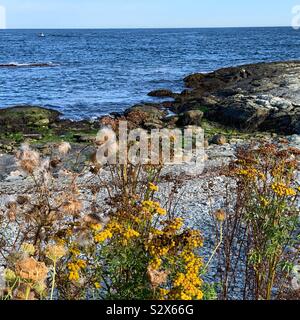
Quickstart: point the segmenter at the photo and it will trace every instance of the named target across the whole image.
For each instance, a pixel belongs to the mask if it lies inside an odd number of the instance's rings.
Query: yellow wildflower
[[[82,260],[83,259],[79,259],[77,260],[76,260],[75,264],[81,269],[85,269],[86,267],[86,261]]]
[[[111,239],[113,235],[109,230],[105,230],[97,234],[94,238],[95,242],[98,243],[102,243],[109,239]]]
[[[159,215],[163,216],[167,214],[167,211],[166,210],[162,208],[158,208],[156,211]]]
[[[90,227],[92,230],[97,232],[101,230],[102,229],[102,225],[100,224],[91,224]]]
[[[268,201],[265,197],[261,197],[260,200],[263,207],[267,207],[270,203],[270,201]]]
[[[149,183],[149,188],[151,191],[158,192],[159,191],[159,187],[152,183]]]
[[[99,282],[95,282],[94,285],[96,289],[100,289],[101,287],[101,286]]]
[[[280,197],[289,196],[294,197],[292,196],[296,196],[297,193],[296,192],[293,188],[289,188],[286,184],[282,183],[274,183],[273,185],[272,183],[272,188],[275,193]]]
[[[78,281],[80,277],[78,272],[74,271],[71,271],[69,275],[69,280],[72,281]]]
[[[80,255],[80,253],[81,253],[79,249],[75,247],[73,247],[69,249],[69,251],[71,255],[76,256]]]
[[[155,270],[159,270],[162,264],[162,260],[159,258],[158,257],[154,258],[152,261],[151,260],[149,265],[151,269]]]
[[[136,231],[131,228],[128,228],[126,232],[125,231],[124,236],[126,239],[130,239],[135,237],[139,237],[140,235],[140,233]]]

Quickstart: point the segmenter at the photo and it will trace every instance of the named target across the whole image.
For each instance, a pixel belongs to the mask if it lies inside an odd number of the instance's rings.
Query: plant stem
[[[53,266],[53,270],[52,285],[50,299],[51,300],[53,300],[53,297],[55,285],[56,269],[56,261],[52,261],[54,262]]]
[[[205,273],[212,260],[215,255],[222,244],[223,240],[223,223],[221,223],[220,228],[220,239],[218,243],[213,252],[204,268]]]
[[[31,290],[30,284],[29,283],[26,289],[25,300],[28,300],[30,294],[30,290]]]

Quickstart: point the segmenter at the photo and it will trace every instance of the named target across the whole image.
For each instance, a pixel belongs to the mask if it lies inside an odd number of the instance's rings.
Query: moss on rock
[[[59,119],[60,113],[57,111],[39,107],[33,106],[17,106],[12,108],[0,109],[0,132],[15,132],[30,133],[35,132],[39,129],[48,128],[49,124],[53,123]]]

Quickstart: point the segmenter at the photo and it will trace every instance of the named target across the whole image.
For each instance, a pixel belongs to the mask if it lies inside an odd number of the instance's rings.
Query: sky
[[[293,18],[292,9],[295,5],[300,5],[300,0],[0,0],[0,28],[5,26],[6,17],[6,28],[125,28],[178,28],[201,27],[236,27],[259,26],[290,26]]]

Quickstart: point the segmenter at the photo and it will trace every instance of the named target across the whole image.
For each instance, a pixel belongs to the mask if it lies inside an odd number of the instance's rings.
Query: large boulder
[[[179,115],[179,120],[177,123],[178,125],[185,126],[200,126],[202,118],[203,118],[204,114],[202,111],[198,110],[189,110],[191,111],[187,111]]]
[[[35,131],[40,128],[48,128],[50,124],[55,122],[59,120],[60,113],[57,111],[39,107],[33,106],[18,106],[4,109],[0,109],[0,132],[18,132],[29,133]]]
[[[221,69],[207,74],[194,74],[189,76],[184,79],[186,86],[191,89],[185,92],[176,98],[172,111],[181,113],[198,108],[200,103],[207,110],[203,116],[209,120],[248,131],[263,130],[286,134],[297,134],[300,130],[300,61],[291,61],[289,62],[263,63],[253,64]]]
[[[148,93],[148,96],[162,98],[171,97],[169,98],[173,98],[177,95],[175,94],[170,90],[166,89],[161,89],[159,90],[155,90]]]
[[[146,123],[148,127],[151,124],[155,124],[162,123],[162,122],[167,115],[167,111],[163,108],[157,105],[154,105],[147,104],[143,105],[137,105],[132,107],[128,109],[124,112],[124,115],[127,121],[134,124],[134,125],[143,127]]]
[[[213,144],[219,145],[223,145],[227,143],[228,142],[226,137],[225,136],[221,134],[216,134],[218,135],[215,135],[211,138],[209,142]]]
[[[217,121],[223,124],[230,126],[235,127],[242,130],[251,131],[258,130],[263,122],[267,119],[270,114],[272,110],[271,106],[259,104],[254,97],[248,97],[237,95],[223,100],[221,105],[218,105],[217,107],[209,109],[207,116],[210,120]]]

